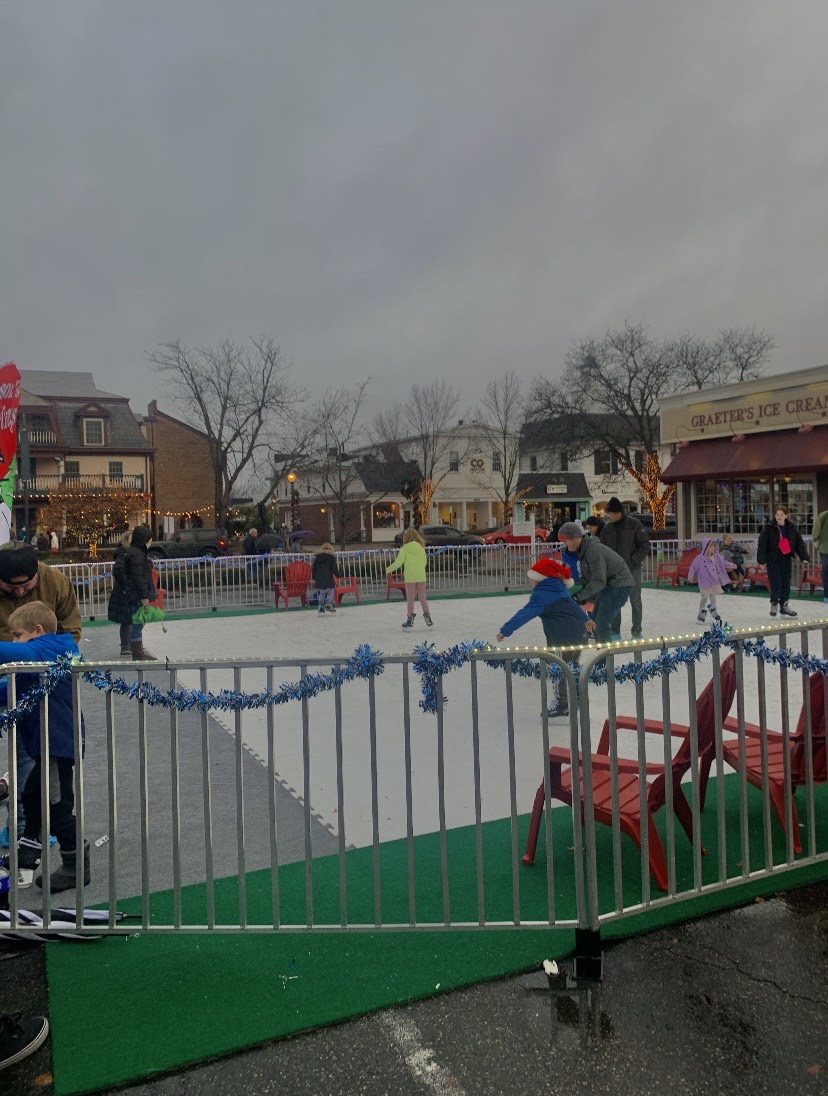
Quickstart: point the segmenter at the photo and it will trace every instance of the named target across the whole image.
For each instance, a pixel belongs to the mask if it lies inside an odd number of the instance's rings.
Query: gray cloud
[[[828,79],[822,55],[828,15],[823,0],[730,0],[681,5],[652,0],[558,2],[335,0],[126,4],[117,0],[15,5],[3,15],[0,113],[3,156],[0,356],[27,368],[93,370],[100,386],[129,395],[138,410],[160,391],[142,355],[161,341],[181,337],[195,343],[272,331],[308,386],[322,387],[372,376],[375,406],[401,398],[413,380],[447,376],[474,404],[487,381],[503,368],[555,374],[572,339],[642,318],[658,336],[756,324],[778,339],[777,370],[825,363],[824,313]]]

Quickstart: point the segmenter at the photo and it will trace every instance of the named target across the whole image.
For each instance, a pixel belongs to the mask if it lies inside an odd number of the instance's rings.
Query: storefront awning
[[[739,477],[752,478],[771,475],[784,475],[797,472],[828,471],[828,425],[803,433],[793,430],[762,433],[746,437],[744,441],[736,442],[727,437],[691,442],[687,447],[679,449],[675,457],[661,475],[662,482],[669,483],[698,479],[724,478],[731,479]]]

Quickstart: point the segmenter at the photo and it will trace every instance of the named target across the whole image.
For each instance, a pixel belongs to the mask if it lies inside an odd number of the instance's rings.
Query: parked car
[[[481,536],[461,531],[451,526],[445,525],[424,525],[418,530],[427,547],[445,547],[482,546],[486,543]],[[394,539],[396,546],[401,547],[404,533],[398,533]]]
[[[512,524],[508,524],[493,531],[482,534],[483,541],[487,544],[528,544],[530,540],[529,536],[512,534]],[[547,532],[543,527],[536,526],[535,531],[535,540],[542,542],[546,540]]]
[[[157,559],[166,559],[192,557],[215,557],[229,554],[229,540],[220,530],[203,528],[180,529],[169,539],[153,540],[148,549],[148,556]]]

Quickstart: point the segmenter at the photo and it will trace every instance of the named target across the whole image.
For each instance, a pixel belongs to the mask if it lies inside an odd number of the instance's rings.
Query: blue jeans
[[[334,594],[334,587],[329,588],[319,588],[317,592],[318,594],[318,606],[322,608],[328,605],[333,606]]]
[[[596,625],[594,636],[597,642],[610,642],[612,634],[612,627],[614,619],[633,592],[634,587],[630,586],[618,587],[604,587],[594,600],[595,609],[593,615]]]

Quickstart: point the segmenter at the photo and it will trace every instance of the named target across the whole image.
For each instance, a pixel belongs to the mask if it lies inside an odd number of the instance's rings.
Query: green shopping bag
[[[155,605],[148,604],[139,606],[132,615],[132,621],[136,624],[146,624],[164,621],[164,611]]]

